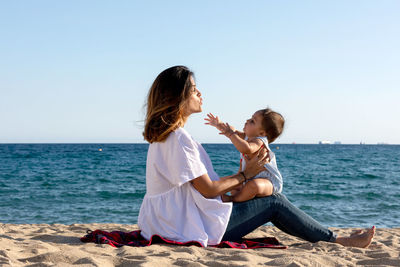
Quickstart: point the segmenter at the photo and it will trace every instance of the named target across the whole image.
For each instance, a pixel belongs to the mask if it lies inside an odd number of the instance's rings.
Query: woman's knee
[[[278,208],[284,206],[288,206],[290,202],[283,194],[279,193],[273,193],[272,195],[265,197],[257,198],[265,204],[262,205],[267,205],[271,207],[275,207]]]

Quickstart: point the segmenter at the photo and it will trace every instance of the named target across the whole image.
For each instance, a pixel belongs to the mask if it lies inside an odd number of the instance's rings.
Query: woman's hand
[[[246,178],[247,179],[251,178],[258,174],[260,172],[266,170],[264,166],[264,165],[270,161],[269,152],[263,145],[258,151],[256,155],[251,159],[250,158],[249,160],[247,156],[244,157],[246,162],[246,167],[244,171],[243,171]]]

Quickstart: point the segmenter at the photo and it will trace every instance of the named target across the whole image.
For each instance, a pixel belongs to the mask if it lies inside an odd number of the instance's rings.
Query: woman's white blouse
[[[195,240],[206,246],[220,243],[227,227],[232,209],[232,204],[222,202],[220,197],[212,198],[205,198],[195,189],[189,181],[207,173],[212,180],[218,180],[219,176],[215,172],[208,155],[202,146],[192,138],[190,134],[183,128],[179,128],[168,136],[165,142],[157,142],[150,144],[147,155],[146,170],[146,193],[139,212],[138,225],[144,238],[148,239],[155,234],[176,241],[183,242]]]

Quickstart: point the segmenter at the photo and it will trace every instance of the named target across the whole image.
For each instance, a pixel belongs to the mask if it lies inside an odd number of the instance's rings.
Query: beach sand
[[[124,231],[132,231],[137,229],[137,225],[105,224],[75,224],[71,225],[53,224],[0,224],[0,266],[69,266],[73,265],[84,266],[357,266],[361,265],[374,266],[400,266],[400,228],[391,228],[377,229],[375,238],[369,248],[365,249],[355,248],[346,248],[340,245],[324,242],[310,243],[288,235],[271,226],[261,227],[246,237],[276,236],[289,249],[270,249],[266,248],[249,250],[212,248],[202,248],[193,246],[187,247],[168,245],[152,245],[148,247],[127,247],[115,248],[108,245],[100,245],[92,243],[82,243],[79,238],[85,235],[87,229],[93,230],[98,229],[109,231],[119,230]],[[332,228],[340,234],[350,234],[356,229]]]

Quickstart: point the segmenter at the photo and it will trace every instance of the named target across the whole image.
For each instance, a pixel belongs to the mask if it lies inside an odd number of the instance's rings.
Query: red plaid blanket
[[[128,232],[117,231],[109,232],[98,230],[92,231],[88,230],[86,235],[79,239],[83,242],[92,242],[100,244],[108,244],[114,247],[120,247],[125,245],[138,247],[149,246],[153,244],[171,244],[185,246],[191,246],[191,245],[203,247],[201,243],[197,241],[179,242],[164,238],[158,235],[154,235],[148,240],[144,239],[141,235],[139,230]],[[223,241],[217,245],[214,245],[210,247],[227,248],[247,249],[264,248],[286,249],[288,246],[281,245],[277,239],[273,237],[264,237],[266,238],[243,239],[239,242]]]

